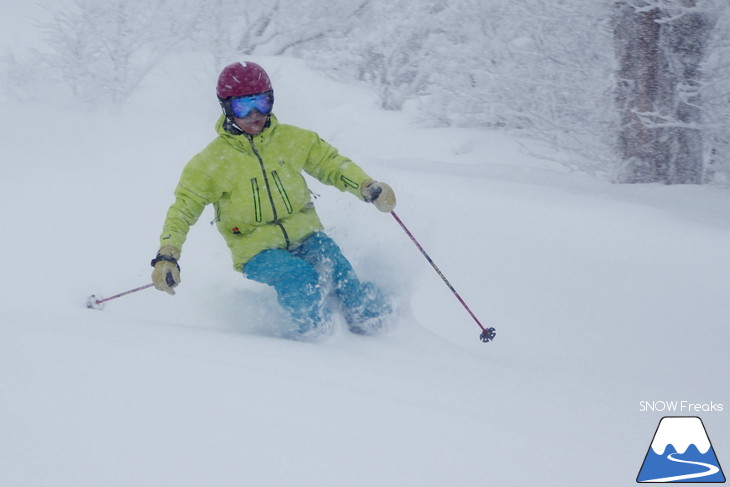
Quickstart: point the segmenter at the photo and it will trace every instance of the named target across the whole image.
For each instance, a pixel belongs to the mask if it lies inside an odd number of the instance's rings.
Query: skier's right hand
[[[161,247],[156,256],[151,262],[153,267],[152,278],[153,285],[157,290],[164,291],[171,295],[175,294],[174,288],[181,282],[180,275],[180,268],[177,262],[180,257],[180,251],[174,247],[170,246]]]
[[[370,179],[364,182],[361,187],[361,193],[365,201],[373,203],[379,211],[387,213],[392,212],[396,204],[396,198],[393,190],[388,184]]]

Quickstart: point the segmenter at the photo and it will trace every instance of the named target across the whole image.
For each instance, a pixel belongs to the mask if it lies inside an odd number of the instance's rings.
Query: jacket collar
[[[266,139],[275,130],[278,125],[278,121],[275,115],[273,113],[269,116],[269,120],[263,130],[258,134],[252,136],[243,132],[241,135],[235,135],[229,132],[225,129],[226,119],[225,115],[220,115],[216,123],[215,128],[218,135],[232,142],[236,140],[240,140],[244,142],[252,138],[255,141]]]

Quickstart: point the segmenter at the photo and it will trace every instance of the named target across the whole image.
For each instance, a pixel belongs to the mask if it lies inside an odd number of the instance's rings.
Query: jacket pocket
[[[289,198],[281,180],[276,170],[272,171],[272,176],[274,180],[276,186],[281,196],[286,208],[288,213],[291,214],[293,213],[293,208]]]
[[[253,198],[254,207],[254,211],[255,221],[260,223],[262,220],[262,213],[260,197],[260,192],[258,183],[257,178],[251,178],[251,186]]]

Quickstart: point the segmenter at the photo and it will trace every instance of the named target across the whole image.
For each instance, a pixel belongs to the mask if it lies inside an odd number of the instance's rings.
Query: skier
[[[361,334],[378,332],[391,308],[385,295],[371,283],[359,280],[352,266],[332,239],[325,234],[311,199],[311,193],[301,173],[303,171],[324,183],[353,194],[383,212],[393,211],[396,198],[391,187],[370,177],[360,168],[313,132],[279,122],[272,112],[274,93],[269,77],[262,67],[252,61],[229,64],[220,73],[217,84],[217,96],[223,112],[216,124],[217,137],[185,166],[175,191],[175,200],[168,210],[160,239],[160,248],[152,263],[152,280],[155,288],[173,295],[175,287],[181,282],[179,264],[182,246],[190,229],[209,203],[214,207],[216,225],[231,251],[234,268],[247,278],[275,287],[279,304],[291,315],[299,337],[317,336],[326,331],[331,324],[325,300],[330,295],[337,298],[350,331]]]

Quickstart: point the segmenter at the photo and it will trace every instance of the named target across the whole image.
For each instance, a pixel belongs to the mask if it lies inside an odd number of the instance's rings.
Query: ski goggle
[[[273,92],[269,92],[241,97],[232,98],[230,101],[230,108],[233,115],[237,118],[247,118],[254,109],[265,115],[269,115],[272,111],[274,99]]]

